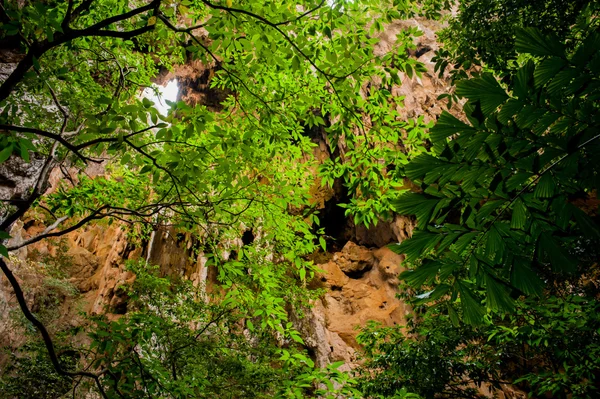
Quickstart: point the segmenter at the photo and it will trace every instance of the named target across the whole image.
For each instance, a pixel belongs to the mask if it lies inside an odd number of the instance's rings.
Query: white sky
[[[152,87],[158,90],[158,97],[155,93],[153,89],[147,88],[142,92],[142,97],[148,98],[150,100],[154,103],[157,110],[163,115],[167,115],[169,108],[165,100],[168,100],[174,102],[176,101],[179,89],[178,85],[176,80],[171,80],[164,86],[160,86],[153,84]]]

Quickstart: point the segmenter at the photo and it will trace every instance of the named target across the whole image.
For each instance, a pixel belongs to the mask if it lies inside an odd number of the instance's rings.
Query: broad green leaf
[[[421,230],[416,230],[411,238],[407,239],[400,244],[392,244],[388,247],[393,251],[399,254],[405,254],[408,261],[412,261],[420,258],[429,251],[433,249],[441,240],[443,236],[439,234]]]
[[[479,210],[477,213],[477,218],[483,221],[485,219],[489,217],[490,215],[495,214],[498,209],[499,208],[503,206],[508,201],[504,200],[490,200],[492,201],[487,201]]]
[[[498,119],[501,123],[506,125],[510,120],[522,110],[525,105],[525,103],[519,100],[515,99],[510,99],[503,105],[498,115]]]
[[[456,287],[460,295],[460,302],[463,312],[463,318],[466,324],[477,325],[482,324],[485,311],[479,299],[478,300],[473,291],[469,288],[465,282],[457,281]]]
[[[448,302],[447,305],[447,309],[449,317],[453,325],[453,326],[458,327],[460,324],[460,320],[458,314],[455,309],[453,305]]]
[[[441,166],[446,164],[446,163],[433,156],[429,154],[423,154],[419,155],[409,163],[406,167],[406,175],[409,179],[414,180],[421,179],[429,172],[435,167]]]
[[[13,144],[9,145],[0,151],[0,163],[5,162],[11,155],[13,151]]]
[[[400,274],[399,278],[403,280],[408,284],[414,288],[418,288],[422,286],[426,281],[430,282],[434,280],[439,270],[442,265],[440,262],[430,261],[432,262],[427,262],[413,270],[407,270]]]
[[[510,277],[511,285],[528,295],[542,296],[543,283],[542,281],[535,271],[531,269],[530,262],[522,258],[516,258],[513,262]]]
[[[559,71],[567,65],[566,61],[560,58],[556,57],[552,57],[544,60],[536,67],[534,74],[535,87],[540,88],[556,76]]]
[[[513,90],[513,94],[519,99],[524,100],[528,95],[530,91],[530,88],[533,83],[533,73],[535,69],[535,64],[533,60],[529,60],[526,64],[519,69],[516,75],[516,78]]]
[[[319,238],[319,243],[323,251],[326,251],[326,243],[325,239],[321,236]]]
[[[516,32],[515,46],[517,51],[539,56],[548,56],[565,57],[565,46],[554,36],[547,36],[543,34],[536,28],[526,28],[520,29]]]
[[[494,76],[488,73],[484,73],[480,78],[457,82],[456,94],[462,97],[465,97],[473,101],[480,101],[481,107],[484,116],[489,116],[495,111],[497,107],[504,103],[508,98],[508,96],[503,88],[498,83]]]
[[[560,113],[556,112],[548,112],[539,119],[536,124],[533,128],[533,132],[538,135],[544,134],[549,127],[561,117]]]
[[[486,295],[487,305],[490,309],[497,312],[510,312],[514,310],[514,303],[504,283],[503,283],[489,273],[485,273]]]
[[[581,72],[574,68],[570,68],[568,69],[564,69],[557,73],[551,80],[548,85],[548,92],[551,94],[559,94],[560,91],[564,92],[564,90],[570,83],[573,79],[577,77]]]
[[[473,240],[481,233],[476,231],[474,232],[469,232],[463,235],[459,238],[457,240],[453,248],[456,253],[461,254],[464,250],[468,248],[469,246],[473,241]]]
[[[505,244],[503,239],[497,229],[495,223],[489,230],[487,234],[486,248],[485,248],[487,256],[491,259],[502,259],[505,254]]]
[[[433,143],[434,142],[442,141],[451,136],[455,134],[459,134],[468,131],[474,134],[476,130],[471,126],[461,121],[451,114],[445,111],[439,117],[437,122],[434,127],[430,131],[430,137]]]
[[[397,199],[390,202],[392,207],[399,215],[415,215],[417,218],[417,223],[424,226],[429,222],[434,209],[440,200],[438,199],[427,199],[427,197],[423,195],[414,193],[406,193]]]
[[[556,188],[553,176],[549,173],[545,173],[538,181],[535,188],[534,195],[537,198],[549,198],[553,196],[555,192]]]
[[[516,229],[523,229],[527,222],[527,215],[528,217],[527,208],[523,202],[519,197],[514,203],[512,209],[511,228]]]
[[[508,191],[518,190],[522,188],[525,183],[529,181],[533,174],[528,172],[518,172],[506,180],[505,186]]]

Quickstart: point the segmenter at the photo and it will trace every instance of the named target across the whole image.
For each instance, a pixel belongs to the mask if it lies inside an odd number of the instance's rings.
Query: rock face
[[[0,164],[0,200],[20,201],[26,199],[29,191],[36,183],[44,164],[44,159],[37,157],[32,158],[31,162],[27,163],[20,158],[13,156],[7,160]],[[4,206],[0,211],[0,222],[2,222],[8,215]]]
[[[440,22],[419,17],[410,20],[396,21],[386,26],[385,30],[379,35],[380,41],[375,52],[376,55],[382,55],[390,51],[397,34],[408,28],[418,28],[422,35],[413,39],[416,49],[410,51],[410,55],[422,63],[427,68],[427,72],[423,72],[422,77],[414,76],[409,78],[405,73],[401,78],[402,84],[393,88],[392,95],[404,97],[403,106],[397,109],[401,116],[408,118],[423,116],[425,122],[435,121],[445,108],[443,102],[436,100],[440,94],[448,93],[451,86],[446,76],[439,77],[434,69],[435,65],[432,59],[440,46],[437,40],[436,33],[441,27]],[[457,104],[449,111],[458,115],[461,107]]]
[[[29,302],[37,307],[48,294],[43,282],[47,276],[43,268],[54,262],[68,274],[65,281],[78,295],[61,294],[55,312],[58,317],[56,325],[76,326],[83,321],[76,315],[79,309],[93,314],[103,313],[114,319],[127,312],[127,297],[122,287],[132,283],[136,276],[125,269],[126,260],[149,259],[151,263],[160,265],[161,269],[184,276],[197,284],[206,282],[210,286],[212,273],[206,266],[206,258],[201,255],[193,256],[193,240],[167,231],[155,232],[150,242],[133,245],[122,227],[115,225],[93,225],[69,234],[59,241],[42,241],[31,245],[18,253],[19,259],[10,265],[27,291]],[[317,364],[323,366],[335,361],[344,360],[350,368],[356,359],[358,328],[372,320],[387,326],[404,323],[405,315],[411,310],[395,296],[403,257],[386,248],[368,248],[349,241],[340,252],[333,253],[329,261],[318,266],[321,271],[316,278],[318,286],[325,288],[325,294],[304,312],[307,316],[301,319],[291,314]],[[0,286],[0,313],[4,322],[0,323],[0,345],[20,342],[11,330],[9,313],[14,304],[11,287],[3,276]],[[13,229],[11,245],[40,233],[45,228],[32,220],[16,223]]]
[[[410,308],[396,297],[397,278],[402,269],[403,256],[396,254],[387,248],[371,249],[348,242],[340,252],[334,254],[332,260],[319,266],[323,271],[318,277],[326,290],[325,294],[310,310],[307,318],[298,322],[300,329],[306,337],[307,346],[313,351],[316,363],[322,366],[343,359],[350,367],[356,359],[355,352],[359,347],[356,341],[358,329],[371,321],[378,322],[385,326],[404,324],[406,315],[410,312]]]

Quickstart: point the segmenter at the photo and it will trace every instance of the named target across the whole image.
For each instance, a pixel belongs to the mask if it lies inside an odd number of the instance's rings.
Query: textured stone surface
[[[29,192],[36,184],[44,163],[44,159],[39,157],[33,157],[29,163],[24,162],[20,157],[12,156],[7,160],[0,164],[0,200],[5,201],[18,201],[25,200]],[[0,210],[0,223],[9,215],[5,213],[4,206]]]
[[[355,352],[358,347],[356,336],[359,332],[358,328],[362,327],[369,321],[375,321],[387,326],[404,324],[406,315],[410,312],[410,308],[396,297],[397,276],[401,271],[403,257],[386,248],[370,249],[348,242],[341,252],[334,254],[332,260],[318,266],[323,271],[318,277],[327,291],[323,297],[309,310],[307,318],[300,322],[301,330],[307,338],[306,342],[308,347],[312,349],[317,363],[321,365],[340,360],[348,361],[351,368],[357,358]],[[347,270],[354,271],[358,269],[362,272],[352,278],[347,275]]]
[[[343,272],[348,276],[354,278],[359,278],[366,272],[372,269],[375,262],[375,258],[372,252],[368,248],[357,245],[351,241],[347,241],[349,242],[344,246],[340,255],[334,255],[334,260],[339,268]]]

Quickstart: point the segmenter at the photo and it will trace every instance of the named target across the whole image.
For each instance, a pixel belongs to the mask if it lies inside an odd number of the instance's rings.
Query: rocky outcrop
[[[333,254],[333,258],[328,262],[317,266],[323,271],[317,277],[326,291],[320,300],[315,302],[305,319],[295,321],[305,337],[305,342],[314,355],[317,364],[322,366],[335,361],[344,360],[350,368],[356,360],[356,351],[359,347],[356,340],[359,329],[371,321],[387,326],[404,324],[406,315],[410,312],[410,308],[396,297],[397,292],[398,276],[402,269],[403,256],[396,254],[387,248],[370,249],[349,241],[340,252]]]
[[[4,203],[0,210],[0,222],[4,221],[10,213],[9,208],[5,205],[13,205],[19,202],[27,199],[28,194],[36,184],[39,176],[44,164],[44,159],[40,157],[33,157],[30,162],[24,162],[20,157],[12,156],[4,162],[0,163],[0,199],[10,202]]]
[[[446,74],[440,78],[435,71],[435,64],[432,60],[440,46],[437,40],[436,32],[441,28],[440,22],[431,20],[421,17],[416,17],[412,19],[390,23],[379,36],[380,41],[376,47],[375,55],[382,55],[392,50],[397,35],[408,28],[417,28],[422,34],[414,39],[415,50],[409,50],[409,54],[424,65],[428,71],[422,73],[422,77],[414,75],[410,77],[404,73],[400,74],[402,84],[393,87],[392,94],[397,97],[403,97],[403,106],[398,106],[397,110],[401,116],[407,119],[422,116],[425,122],[435,121],[445,108],[445,102],[437,100],[440,94],[448,93],[451,88],[450,80]],[[461,114],[461,104],[455,104],[449,112],[457,115]]]

